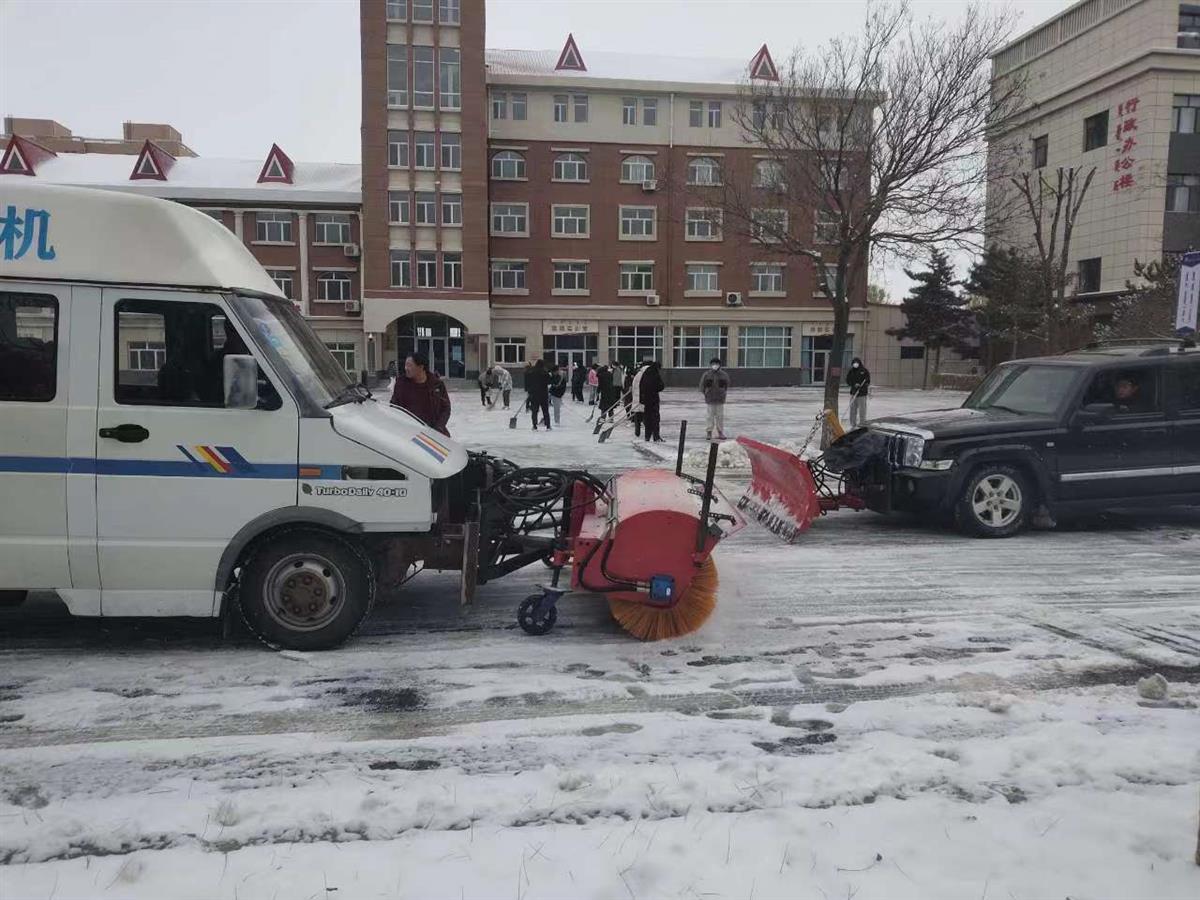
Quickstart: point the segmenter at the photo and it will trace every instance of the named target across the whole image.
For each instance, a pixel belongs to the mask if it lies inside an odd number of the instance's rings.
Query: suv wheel
[[[955,509],[955,517],[960,531],[977,537],[1000,538],[1016,534],[1025,527],[1035,500],[1022,472],[1011,466],[997,463],[984,465],[974,471],[966,481]]]

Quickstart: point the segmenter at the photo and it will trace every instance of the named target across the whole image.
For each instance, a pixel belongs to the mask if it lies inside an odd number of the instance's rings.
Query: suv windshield
[[[1065,401],[1078,374],[1072,367],[1048,365],[1009,365],[994,370],[963,404],[964,408],[984,410],[999,409],[1017,413],[1047,415],[1055,413]]]
[[[252,336],[267,359],[296,395],[310,401],[318,407],[326,407],[352,384],[351,378],[289,301],[242,296],[235,296],[231,302]]]

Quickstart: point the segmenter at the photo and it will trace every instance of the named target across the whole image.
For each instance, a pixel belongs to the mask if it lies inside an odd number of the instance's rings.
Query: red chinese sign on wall
[[[1136,150],[1138,143],[1136,136],[1138,125],[1136,113],[1139,102],[1139,97],[1132,97],[1119,104],[1117,108],[1117,121],[1114,146],[1116,158],[1113,164],[1113,180],[1112,191],[1117,192],[1136,187],[1136,179],[1133,170],[1137,160]]]

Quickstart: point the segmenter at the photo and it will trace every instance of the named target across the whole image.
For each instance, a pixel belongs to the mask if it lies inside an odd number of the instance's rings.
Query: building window
[[[1172,212],[1200,212],[1200,175],[1167,174],[1166,210]]]
[[[283,296],[289,300],[294,299],[294,275],[292,271],[286,270],[276,270],[268,269],[267,274],[276,284]]]
[[[351,282],[351,277],[349,273],[339,272],[323,272],[317,275],[317,300],[324,302],[344,302],[352,299]]]
[[[443,287],[450,288],[463,288],[462,252],[443,252],[442,256],[443,268]]]
[[[523,261],[499,260],[491,260],[491,282],[493,291],[517,291],[526,289],[527,262]]]
[[[900,360],[922,360],[925,356],[925,347],[922,345],[902,345],[900,348]]]
[[[707,124],[709,128],[720,128],[722,116],[722,105],[721,101],[709,101],[708,106]]]
[[[462,209],[462,195],[458,193],[441,193],[441,200],[442,226],[462,226],[463,222]]]
[[[686,264],[686,291],[700,293],[719,293],[719,265],[704,263]]]
[[[446,25],[460,25],[460,0],[440,0],[439,5],[439,23]]]
[[[442,132],[440,136],[441,158],[441,169],[454,171],[461,170],[462,164],[462,152],[461,135],[457,133]]]
[[[620,291],[627,292],[647,293],[653,291],[654,287],[653,282],[654,267],[653,263],[638,263],[620,263]]]
[[[389,191],[389,224],[396,225],[410,225],[410,215],[411,193],[401,191]]]
[[[256,240],[265,243],[288,243],[292,241],[292,214],[283,212],[259,212],[255,214],[256,226]]]
[[[388,131],[388,142],[389,166],[407,168],[409,164],[409,137],[407,131]]]
[[[392,249],[390,253],[390,283],[392,287],[407,288],[412,287],[411,268],[411,252],[406,249]]]
[[[526,360],[526,339],[522,337],[496,337],[493,342],[493,362],[508,365],[523,364]]]
[[[564,94],[555,94],[553,100],[553,114],[554,122],[559,123],[565,123],[568,119],[568,97]]]
[[[633,125],[637,125],[638,119],[638,102],[636,98],[627,98],[622,99],[622,124],[628,126]]]
[[[836,295],[838,273],[837,272],[837,265],[833,263],[826,263],[821,268],[818,282],[814,286],[814,296],[832,297]]]
[[[720,209],[688,208],[685,215],[685,240],[704,241],[714,241],[721,240],[721,231],[722,217]]]
[[[497,235],[507,235],[528,236],[528,203],[493,203],[491,207],[491,233]]]
[[[461,109],[461,51],[457,48],[442,47],[439,52],[439,83],[440,105],[441,109],[454,110]]]
[[[574,113],[574,121],[578,123],[586,123],[588,119],[589,106],[588,95],[584,94],[572,94]]]
[[[419,169],[426,169],[433,170],[436,166],[436,154],[435,135],[431,132],[415,132],[414,137],[414,168]]]
[[[588,288],[588,264],[584,262],[553,262],[554,271],[553,289],[557,292],[586,292]]]
[[[841,221],[838,215],[827,210],[817,209],[815,213],[814,241],[819,244],[831,245],[839,243],[840,227]]]
[[[351,240],[351,218],[349,214],[327,213],[316,213],[314,217],[315,226],[314,231],[314,243],[321,244],[349,244]]]
[[[1179,20],[1177,36],[1177,47],[1189,49],[1200,49],[1200,6],[1185,4],[1181,4],[1179,8]]]
[[[389,107],[407,107],[409,102],[408,89],[408,49],[406,45],[387,44],[387,103]]]
[[[417,287],[432,288],[436,287],[437,263],[437,253],[432,251],[417,252]]]
[[[434,64],[434,47],[414,46],[412,50],[413,56],[413,107],[418,108],[432,109],[434,104],[435,69]]]
[[[386,5],[386,18],[391,21],[396,21],[403,22],[407,20],[407,0],[387,0]]]
[[[1034,169],[1039,169],[1047,166],[1048,156],[1048,135],[1042,135],[1033,139],[1032,146],[1032,165]]]
[[[1101,280],[1102,258],[1091,258],[1078,260],[1078,293],[1094,293],[1100,291]]]
[[[590,216],[589,206],[567,205],[553,205],[552,210],[552,237],[587,237],[590,232],[589,220]]]
[[[687,174],[687,183],[690,185],[709,186],[721,184],[721,172],[719,163],[716,159],[709,157],[699,157],[693,159],[688,163]]]
[[[643,118],[643,125],[648,126],[655,126],[657,123],[657,100],[654,98],[642,98]]]
[[[436,194],[432,192],[417,192],[415,196],[415,224],[420,225],[437,225],[436,212]]]
[[[761,368],[783,368],[789,366],[791,349],[792,328],[784,326],[742,326],[739,331],[738,356],[738,367]]]
[[[659,326],[624,326],[609,326],[609,353],[610,361],[620,363],[627,368],[635,367],[648,359],[662,362],[663,340],[663,328]]]
[[[156,373],[165,365],[166,351],[166,346],[164,342],[154,341],[130,341],[127,345],[127,362],[129,371],[152,372]]]
[[[634,156],[624,157],[621,169],[621,181],[625,183],[642,183],[653,180],[655,176],[655,169],[654,162],[646,156]]]
[[[786,187],[782,163],[777,160],[759,160],[755,165],[753,181],[753,186],[764,190],[783,191]]]
[[[772,263],[755,263],[751,265],[752,285],[752,293],[784,293],[784,268],[782,264]]]
[[[622,206],[620,210],[620,238],[645,239],[653,240],[656,235],[656,207]]]
[[[1106,145],[1108,138],[1108,128],[1109,112],[1105,111],[1089,117],[1084,120],[1084,143],[1083,150],[1086,152]]]
[[[491,162],[491,178],[495,180],[523,180],[526,176],[526,166],[525,159],[521,154],[514,151],[502,151],[493,155]]]
[[[523,92],[516,92],[511,95],[512,113],[512,119],[515,121],[522,121],[527,119],[527,94]]]
[[[556,157],[554,163],[554,180],[569,182],[586,182],[588,178],[587,161],[581,154],[567,153]]]
[[[412,21],[415,23],[433,23],[433,14],[434,0],[412,0]]]
[[[751,237],[761,243],[777,243],[786,235],[788,223],[787,211],[782,209],[751,209]]]
[[[704,109],[703,101],[697,100],[693,100],[689,102],[689,127],[703,127]]]
[[[507,118],[507,112],[508,106],[507,95],[505,92],[493,91],[491,94],[491,115],[493,120],[503,120]]]
[[[708,367],[710,359],[717,358],[726,361],[728,353],[728,329],[723,326],[678,326],[674,328],[673,353],[673,365],[677,368],[699,368]]]
[[[1172,131],[1176,133],[1195,133],[1200,130],[1197,126],[1198,111],[1200,113],[1200,95],[1175,95],[1173,100],[1172,123]]]
[[[334,357],[348,374],[354,374],[356,369],[356,347],[354,343],[350,342],[326,342],[325,345]]]

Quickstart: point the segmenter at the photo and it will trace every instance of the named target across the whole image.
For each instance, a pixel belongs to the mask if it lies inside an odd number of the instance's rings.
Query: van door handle
[[[98,435],[102,438],[114,439],[123,443],[139,443],[149,438],[149,431],[141,425],[126,423],[113,428],[101,428]]]

